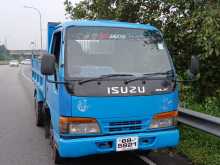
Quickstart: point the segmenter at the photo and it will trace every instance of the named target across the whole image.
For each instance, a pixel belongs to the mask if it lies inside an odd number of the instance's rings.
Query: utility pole
[[[7,49],[7,44],[8,42],[6,36],[4,39],[4,44]]]
[[[40,21],[40,38],[41,50],[42,48],[42,34],[43,36],[42,31],[42,15],[39,9],[36,8],[31,6],[24,6],[24,8],[27,8],[35,10],[39,15]]]

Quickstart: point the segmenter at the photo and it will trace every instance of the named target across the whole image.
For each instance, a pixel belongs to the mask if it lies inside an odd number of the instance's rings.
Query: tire
[[[57,149],[56,148],[51,150],[55,150],[51,152],[53,152],[53,160],[54,164],[59,165],[64,163],[64,158],[60,157],[60,156]]]
[[[52,139],[51,143],[52,153],[52,157],[54,164],[59,165],[59,164],[63,164],[65,160],[65,159],[60,156],[55,144],[54,139],[55,138],[50,138]]]
[[[42,102],[37,102],[36,97],[34,103],[34,104],[36,116],[36,126],[38,127],[42,127],[44,124],[44,115],[42,110],[43,104]]]
[[[49,141],[50,146],[54,145],[53,144],[53,139],[54,141],[53,136],[53,129],[51,121],[50,122],[50,128]]]
[[[50,116],[48,111],[50,111],[46,108],[43,108],[43,110],[44,116],[43,114],[44,118],[44,135],[47,140],[50,136],[50,126],[51,128],[50,124],[51,126]]]

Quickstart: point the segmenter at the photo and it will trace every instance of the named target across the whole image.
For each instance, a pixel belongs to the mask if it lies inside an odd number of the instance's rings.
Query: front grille
[[[134,131],[141,130],[143,126],[143,124],[141,120],[136,120],[134,121],[122,121],[110,122],[108,126],[108,131],[112,133],[115,132],[125,132]]]
[[[112,132],[125,131],[138,130],[142,129],[141,128],[141,126],[130,126],[132,127],[128,127],[114,128],[109,128],[109,131]]]
[[[115,126],[128,125],[135,125],[140,124],[143,122],[139,120],[135,121],[130,121],[116,122],[110,122],[109,126],[110,125],[111,126]]]

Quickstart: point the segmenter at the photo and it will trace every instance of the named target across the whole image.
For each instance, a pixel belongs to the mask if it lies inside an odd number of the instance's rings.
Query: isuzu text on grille
[[[146,89],[145,91],[145,86],[140,87],[132,86],[128,86],[124,87],[122,86],[120,87],[107,87],[107,93],[110,94],[138,94],[138,93],[140,94],[143,93],[141,94],[145,93]]]

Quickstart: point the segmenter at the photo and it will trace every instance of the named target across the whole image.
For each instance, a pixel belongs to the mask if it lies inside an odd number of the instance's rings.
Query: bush
[[[181,93],[180,97],[181,101],[181,106],[187,108],[191,109],[192,110],[204,113],[214,116],[220,117],[220,94],[219,89],[216,93],[215,96],[206,97],[202,100],[199,100],[197,97],[197,96],[194,91],[192,86],[182,86],[181,89]]]

